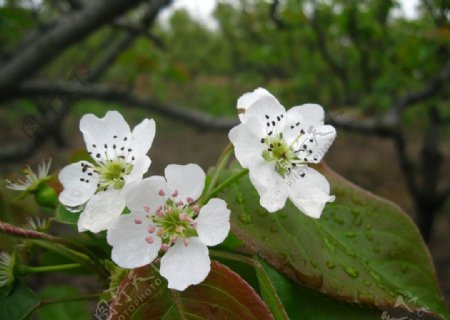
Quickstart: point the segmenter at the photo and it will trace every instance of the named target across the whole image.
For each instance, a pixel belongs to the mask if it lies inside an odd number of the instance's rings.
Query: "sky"
[[[173,12],[177,9],[183,8],[187,10],[195,17],[209,27],[214,28],[216,25],[212,17],[212,13],[215,7],[218,0],[174,0],[173,4],[167,9],[161,12],[160,18],[163,22],[167,20]],[[401,9],[394,13],[400,15],[404,15],[409,18],[410,18],[415,16],[416,8],[420,0],[400,0]],[[383,1],[385,0],[378,0]]]

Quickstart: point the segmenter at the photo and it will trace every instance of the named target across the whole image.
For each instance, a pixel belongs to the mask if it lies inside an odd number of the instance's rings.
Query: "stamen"
[[[185,200],[190,204],[194,202],[194,199],[191,197],[189,197]]]
[[[156,229],[155,226],[150,224],[149,226],[148,224],[147,231],[150,233],[154,233]]]
[[[158,194],[160,195],[158,196],[164,196],[165,194],[163,190],[161,190],[163,189],[159,190]]]
[[[172,197],[177,197],[178,195],[178,191],[176,190],[172,193]]]
[[[134,220],[135,224],[142,224],[142,220],[137,218]]]
[[[153,237],[149,236],[148,235],[145,239],[146,242],[150,244],[154,243],[154,241]]]
[[[143,208],[145,212],[149,213],[150,211],[150,207],[148,205],[144,205]]]
[[[189,238],[185,238],[183,241],[186,248],[188,246],[189,242]]]

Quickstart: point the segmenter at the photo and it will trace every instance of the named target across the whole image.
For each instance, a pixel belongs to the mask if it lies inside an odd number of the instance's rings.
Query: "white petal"
[[[144,156],[140,158],[134,163],[132,171],[127,175],[125,177],[125,181],[128,183],[133,181],[137,181],[142,180],[143,175],[147,172],[151,162],[150,158],[148,156]]]
[[[87,231],[88,230],[95,233],[105,230],[120,216],[125,207],[125,200],[123,195],[119,190],[110,189],[109,190],[98,193],[91,198],[87,204],[78,221],[78,228],[79,232]]]
[[[334,202],[335,197],[329,195],[330,191],[330,187],[328,182],[325,177],[315,170],[311,168],[304,166],[291,171],[291,172],[285,179],[289,189],[289,198],[298,209],[308,216],[315,218],[319,218],[327,202]]]
[[[288,189],[284,180],[275,170],[273,164],[265,162],[252,165],[249,169],[249,175],[250,179],[260,196],[260,205],[270,212],[274,212],[283,208],[288,196]]]
[[[132,148],[134,154],[137,160],[147,154],[151,146],[155,136],[155,121],[152,119],[145,119],[133,129],[132,135],[132,139],[130,145]]]
[[[314,127],[323,125],[325,115],[322,106],[315,104],[303,104],[305,105],[297,106],[293,107],[287,111],[287,120],[284,135],[288,145],[302,133],[311,133]]]
[[[113,247],[112,250],[111,257],[114,262],[121,267],[130,269],[146,265],[152,262],[157,256],[161,246],[161,239],[153,233],[154,234],[149,234],[147,230],[148,225],[152,223],[142,214],[132,212],[129,214],[119,216],[107,231],[107,242]],[[148,243],[145,239],[150,236],[153,238],[153,243]],[[141,221],[141,224],[137,224],[136,221]]]
[[[155,213],[159,206],[163,206],[166,200],[170,195],[171,191],[168,187],[166,181],[163,177],[159,176],[153,176],[143,180],[140,182],[134,183],[129,187],[125,191],[126,204],[128,208],[132,211],[138,211],[140,212],[144,210],[144,206],[148,206],[150,210],[149,213]],[[160,196],[158,192],[163,189],[164,196]]]
[[[207,247],[199,239],[194,237],[195,238],[189,238],[189,245],[186,247],[181,239],[172,247],[168,251],[161,259],[160,274],[168,280],[168,288],[175,289],[181,291],[185,290],[188,286],[197,284],[201,282],[206,278],[210,271],[210,260]]]
[[[64,206],[73,207],[79,206],[87,202],[94,194],[97,188],[97,174],[93,173],[92,170],[88,169],[83,172],[83,168],[82,164],[89,164],[85,161],[82,161],[68,165],[59,172],[59,180],[65,189],[59,194],[59,200]],[[92,176],[88,175],[90,172]]]
[[[336,131],[334,127],[330,125],[325,125],[321,126],[312,128],[312,132],[302,136],[298,143],[294,144],[294,148],[301,150],[295,154],[302,160],[306,161],[310,163],[319,163],[322,159],[332,144],[336,137]]]
[[[260,141],[264,136],[260,134],[260,125],[256,118],[250,118],[246,124],[241,124],[231,129],[229,133],[229,138],[234,146],[235,155],[237,159],[243,167],[247,168],[254,162],[259,160],[256,159],[262,159],[262,153],[264,149],[265,145]]]
[[[280,104],[276,98],[271,95],[261,95],[251,104],[245,112],[245,121],[242,123],[247,123],[251,117],[255,117],[259,123],[260,131],[258,134],[264,137],[271,135],[273,136],[283,132],[285,127],[286,119],[286,112],[284,107]]]
[[[264,98],[265,97],[271,97],[276,100],[266,89],[262,88],[258,88],[252,92],[249,92],[244,94],[238,99],[237,104],[238,112],[240,120],[244,123],[246,120],[246,116],[245,111],[252,105],[260,99]]]
[[[203,192],[206,175],[205,174],[201,167],[196,164],[178,165],[173,164],[167,166],[165,170],[165,175],[169,188],[174,191],[178,191],[178,195],[177,199],[184,201],[189,197],[193,199],[193,200],[197,200]]]
[[[121,148],[128,149],[131,134],[129,126],[120,113],[116,111],[108,111],[104,118],[97,118],[95,115],[91,114],[84,115],[80,121],[80,129],[83,134],[87,149],[95,161],[102,161],[115,158],[119,153],[122,154],[120,150]]]
[[[201,241],[208,246],[214,246],[224,241],[230,230],[230,211],[227,207],[226,202],[220,199],[212,198],[206,205],[202,207],[198,216],[195,221],[197,224],[197,232]]]

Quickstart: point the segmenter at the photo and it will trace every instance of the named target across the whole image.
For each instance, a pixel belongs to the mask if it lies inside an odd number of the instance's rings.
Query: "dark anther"
[[[91,146],[94,148],[96,148],[96,145],[94,144]]]
[[[92,176],[94,174],[91,172],[87,174],[90,176]]]
[[[296,126],[299,126],[300,124],[300,122],[298,122],[297,121]]]
[[[122,152],[125,148],[126,147],[121,147],[120,151],[121,150]]]
[[[114,149],[116,149],[116,145],[114,143],[113,148]]]
[[[277,116],[277,121],[280,121],[281,120],[280,116]]]
[[[84,181],[87,183],[89,183],[89,180]]]
[[[269,121],[268,123],[267,121],[266,126],[269,127],[270,125]]]
[[[273,150],[270,148],[268,148],[268,151],[271,152]]]
[[[272,124],[274,127],[276,123],[274,122],[276,121],[272,121]]]
[[[135,159],[134,155],[133,157],[132,155],[132,161],[136,160]]]
[[[266,142],[265,141],[265,139],[263,138],[259,141],[262,143]]]
[[[101,155],[98,153],[96,155],[97,158],[100,158]]]
[[[83,173],[86,172],[87,168],[87,166],[84,166],[82,170]]]
[[[303,178],[305,175],[305,173],[300,174],[301,177]]]
[[[313,139],[308,140],[311,142],[313,142]]]
[[[105,149],[109,148],[108,147],[107,144],[104,145]]]
[[[114,135],[113,138],[115,139],[119,136],[116,135]]]
[[[81,180],[82,182],[86,180],[84,178],[80,178],[80,182]]]
[[[271,130],[268,134],[269,136],[273,134],[273,132]]]
[[[293,129],[294,129],[294,126],[292,124],[290,128]]]
[[[124,137],[124,141],[127,141],[128,138],[126,137]]]
[[[265,118],[268,119],[269,119],[269,117],[266,113]]]
[[[300,132],[302,134],[304,134],[305,132],[302,128]]]
[[[128,152],[131,152],[133,150],[130,148],[129,147]]]
[[[270,148],[273,148],[273,144],[270,144]]]

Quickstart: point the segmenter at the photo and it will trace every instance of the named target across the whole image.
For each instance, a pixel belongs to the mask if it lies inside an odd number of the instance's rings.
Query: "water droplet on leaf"
[[[344,266],[344,270],[350,277],[354,278],[357,278],[359,276],[359,272],[354,267],[350,266],[346,266],[345,268]]]
[[[244,223],[249,224],[253,223],[253,220],[251,216],[247,213],[241,213],[239,216],[239,220]]]

